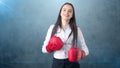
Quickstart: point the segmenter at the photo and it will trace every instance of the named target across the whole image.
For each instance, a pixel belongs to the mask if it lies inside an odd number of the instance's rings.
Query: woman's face
[[[61,11],[61,15],[60,13],[62,19],[67,21],[71,19],[73,15],[73,9],[71,5],[66,4],[66,5],[63,6]]]

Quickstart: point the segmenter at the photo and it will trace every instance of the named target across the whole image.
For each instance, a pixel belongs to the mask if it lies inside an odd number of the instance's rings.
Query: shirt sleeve
[[[86,57],[89,53],[89,51],[84,39],[83,34],[79,27],[78,28],[78,44],[82,45],[81,46],[81,49],[85,51],[85,52]]]
[[[52,30],[54,26],[55,25],[51,25],[48,30],[47,33],[47,34],[43,43],[42,48],[42,52],[44,53],[48,53],[46,49],[46,47],[48,43],[51,36]]]

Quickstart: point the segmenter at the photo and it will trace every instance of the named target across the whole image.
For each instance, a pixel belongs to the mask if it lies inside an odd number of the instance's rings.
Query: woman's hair
[[[56,22],[54,27],[53,28],[51,36],[52,37],[57,31],[58,25],[61,29],[62,28],[61,15],[60,17],[61,11],[64,5],[68,5],[72,6],[73,11],[73,15],[71,19],[70,20],[69,24],[71,29],[71,33],[73,33],[73,42],[72,40],[74,46],[76,42],[77,44],[77,28],[76,24],[75,11],[73,5],[70,3],[67,2],[63,4],[59,12],[59,14]],[[71,34],[70,33],[70,35],[71,35]]]

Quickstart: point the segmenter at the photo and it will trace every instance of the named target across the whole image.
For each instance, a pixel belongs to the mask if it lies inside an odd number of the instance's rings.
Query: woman
[[[80,68],[79,62],[70,62],[68,59],[68,52],[69,50],[72,46],[77,44],[78,43],[81,47],[81,51],[84,51],[82,52],[84,55],[84,57],[82,55],[82,58],[85,58],[85,55],[86,57],[89,53],[89,51],[87,47],[82,33],[79,27],[78,28],[76,24],[75,13],[74,8],[72,4],[67,2],[68,3],[63,4],[60,10],[57,20],[55,24],[50,26],[47,33],[42,49],[43,54],[44,53],[47,53],[54,52],[53,55],[54,58],[53,59],[52,68]],[[46,47],[50,44],[49,40],[50,41],[52,36],[56,36],[60,38],[64,44],[63,43],[63,47],[58,50],[53,50],[55,49],[51,50]]]

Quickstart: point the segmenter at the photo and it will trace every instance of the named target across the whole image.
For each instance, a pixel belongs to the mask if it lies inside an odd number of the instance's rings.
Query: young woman
[[[85,58],[85,55],[86,57],[89,53],[88,47],[87,47],[82,33],[79,27],[78,28],[76,24],[75,13],[74,8],[72,4],[67,2],[68,3],[63,4],[60,10],[56,23],[50,26],[47,33],[42,49],[42,52],[45,53],[49,53],[54,52],[53,55],[54,58],[53,59],[52,68],[80,68],[80,66],[79,62],[70,62],[68,59],[68,52],[69,50],[72,46],[77,44],[77,42],[80,46],[82,52],[84,56],[84,57],[82,55],[82,58]],[[58,37],[62,40],[63,44],[62,48],[58,49],[55,50],[54,48],[56,47],[53,47],[53,49],[50,49],[51,46],[48,47],[48,44],[49,46],[51,42],[50,41],[52,36],[56,36]],[[55,43],[58,44],[60,43],[62,45],[60,40],[59,43]],[[53,40],[52,41],[53,43]]]

